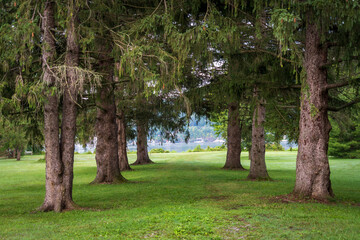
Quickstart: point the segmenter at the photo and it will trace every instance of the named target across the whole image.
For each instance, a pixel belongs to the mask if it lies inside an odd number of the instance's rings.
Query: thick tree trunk
[[[65,63],[67,67],[66,84],[64,88],[63,101],[62,128],[61,126],[61,159],[64,165],[63,183],[64,187],[64,200],[68,209],[75,208],[76,206],[73,201],[72,197],[73,179],[73,173],[74,155],[75,145],[76,123],[77,108],[75,103],[77,96],[76,81],[77,83],[77,74],[74,68],[78,66],[79,60],[79,48],[77,40],[76,28],[77,24],[77,15],[78,9],[74,0],[70,0],[68,17],[69,15],[69,23],[67,29],[67,47],[65,59]]]
[[[305,59],[304,63],[307,75],[306,80],[302,85],[301,109],[299,126],[300,130],[298,145],[298,151],[296,169],[296,182],[293,194],[300,197],[308,197],[323,200],[333,196],[333,192],[331,187],[330,174],[330,170],[327,153],[328,149],[329,134],[331,127],[327,114],[328,100],[328,96],[326,88],[327,82],[327,73],[325,68],[320,67],[327,62],[327,48],[321,45],[321,39],[318,26],[311,18],[311,12],[309,12],[307,21],[306,32]]]
[[[53,29],[55,28],[54,14],[55,2],[51,1],[46,1],[42,22],[43,40],[42,55],[43,61],[42,65],[43,71],[43,80],[47,87],[45,94],[46,94],[46,101],[44,105],[44,129],[45,147],[46,153],[45,157],[46,161],[46,192],[44,202],[39,210],[44,211],[53,211],[60,212],[65,208],[63,200],[64,193],[62,184],[63,166],[60,155],[59,138],[58,102],[58,98],[56,93],[52,93],[51,89],[54,85],[55,81],[50,69],[51,61],[55,54],[55,42]]]
[[[249,179],[264,180],[271,180],[267,172],[265,160],[265,133],[263,125],[265,121],[265,107],[262,101],[259,100],[254,110],[252,125],[252,145],[250,155],[251,155],[250,170],[249,174],[247,178]],[[255,99],[257,96],[257,92],[255,89]]]
[[[132,170],[129,164],[127,155],[127,151],[126,132],[126,127],[125,116],[124,112],[121,108],[118,112],[117,124],[118,126],[118,149],[119,161],[120,171],[127,171]]]
[[[20,161],[21,159],[21,150],[20,149],[16,149],[16,157],[17,161]]]
[[[150,164],[154,162],[152,161],[151,161],[148,154],[147,145],[147,124],[143,122],[137,121],[137,160],[132,164],[135,165]]]
[[[223,168],[226,169],[241,170],[245,170],[241,164],[241,159],[240,161],[241,153],[241,130],[242,126],[240,122],[239,115],[239,104],[236,102],[229,104],[228,111],[228,124],[227,133],[228,147],[227,151],[226,162]]]
[[[126,181],[120,173],[118,151],[118,144],[117,133],[118,133],[116,121],[116,108],[114,95],[113,80],[113,75],[114,61],[109,59],[110,51],[107,50],[100,56],[101,60],[99,64],[100,69],[104,72],[103,82],[102,87],[98,90],[97,103],[97,116],[96,127],[95,125],[97,139],[96,150],[97,176],[92,183],[118,183]],[[108,54],[105,53],[108,51]]]

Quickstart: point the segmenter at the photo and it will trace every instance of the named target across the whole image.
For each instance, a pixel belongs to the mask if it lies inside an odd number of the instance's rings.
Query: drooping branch
[[[332,66],[332,65],[348,61],[357,60],[359,60],[360,58],[359,56],[353,56],[349,57],[349,59],[339,59],[335,61],[328,62],[322,65],[321,68],[324,68]]]
[[[360,102],[360,98],[358,98],[354,100],[343,105],[339,107],[328,107],[327,110],[330,111],[337,112],[343,109],[351,106]]]
[[[356,78],[349,81],[348,80],[337,83],[331,84],[327,84],[325,88],[325,90],[334,89],[334,88],[338,88],[350,85],[353,82],[360,81],[360,77],[358,78]]]

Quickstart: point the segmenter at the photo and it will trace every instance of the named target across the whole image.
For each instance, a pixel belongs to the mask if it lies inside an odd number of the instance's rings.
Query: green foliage
[[[155,149],[151,149],[150,152],[151,153],[170,153],[170,151],[169,150],[165,150],[161,148],[153,148]]]
[[[267,143],[265,147],[267,151],[285,151],[285,148],[284,150],[283,146],[278,143]]]
[[[193,150],[190,149],[186,152],[205,152],[222,151],[226,151],[226,147],[225,145],[217,146],[213,147],[207,146],[207,148],[203,149],[202,150],[201,145],[197,145]]]
[[[2,121],[2,123],[0,127],[0,148],[2,151],[7,150],[12,150],[10,151],[17,150],[21,151],[25,150],[27,142],[28,142],[25,137],[25,133],[23,128],[22,126],[13,124],[5,120],[6,121]]]
[[[332,131],[330,132],[329,149],[329,155],[339,158],[360,158],[360,124],[358,114],[356,114],[351,118],[347,119],[347,121],[342,117],[343,121],[345,120],[345,124],[344,122],[331,121],[332,125]]]
[[[287,151],[291,151],[289,152],[293,151],[297,152],[298,150],[298,148],[294,148],[290,147]]]

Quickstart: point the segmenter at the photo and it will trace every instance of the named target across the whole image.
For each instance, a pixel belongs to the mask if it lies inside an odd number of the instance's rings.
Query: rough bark
[[[51,88],[54,87],[55,80],[50,69],[51,61],[55,54],[55,42],[53,29],[55,28],[54,11],[55,3],[51,1],[46,1],[42,22],[43,39],[42,56],[43,80],[47,87],[45,91],[46,99],[44,106],[44,129],[45,147],[46,153],[45,157],[46,161],[46,192],[44,201],[39,210],[44,211],[53,211],[60,212],[64,208],[63,199],[63,186],[62,184],[63,166],[60,155],[59,136],[58,102],[58,98],[56,93],[52,93]]]
[[[250,154],[251,156],[250,166],[250,170],[249,174],[247,178],[249,179],[264,180],[270,180],[266,167],[265,158],[265,133],[263,125],[265,121],[265,107],[263,101],[259,100],[254,110],[252,125],[252,145]],[[255,91],[254,97],[257,98],[257,91]]]
[[[333,196],[330,178],[330,170],[327,153],[328,149],[329,134],[331,127],[327,114],[328,96],[326,88],[327,80],[327,75],[326,68],[320,67],[327,62],[327,48],[321,45],[321,38],[318,27],[312,20],[310,11],[307,18],[305,53],[304,63],[307,75],[306,80],[302,85],[301,109],[299,126],[300,130],[296,168],[296,183],[292,194],[302,197],[308,197],[316,199],[323,200]]]
[[[113,59],[109,59],[110,51],[109,49],[104,49],[100,55],[100,59],[99,66],[104,75],[102,85],[97,94],[97,116],[95,128],[97,138],[96,151],[97,174],[96,177],[92,183],[118,183],[126,181],[120,173],[118,151],[118,144],[117,133],[118,133],[116,121],[116,108],[114,95],[113,78],[113,72],[114,64]]]
[[[118,130],[118,149],[119,161],[120,171],[127,171],[132,170],[129,164],[127,155],[127,151],[126,132],[126,127],[125,116],[124,112],[121,108],[118,112],[117,122]]]
[[[134,165],[138,165],[149,164],[154,163],[154,162],[150,160],[148,153],[147,146],[147,124],[141,121],[137,121],[137,160],[132,164]]]
[[[65,59],[65,63],[67,67],[66,80],[66,84],[64,88],[63,101],[62,126],[61,127],[61,159],[64,165],[63,183],[64,185],[64,200],[68,209],[76,207],[72,199],[73,177],[74,152],[75,148],[76,121],[77,111],[76,103],[77,93],[76,85],[77,79],[77,74],[74,68],[78,66],[79,62],[79,49],[76,31],[78,9],[74,0],[71,0],[69,7],[69,21],[67,29],[67,43]]]
[[[20,161],[21,159],[21,150],[20,149],[16,149],[16,157],[17,161]]]
[[[241,170],[245,170],[241,164],[241,159],[240,161],[241,153],[241,130],[242,126],[240,122],[239,115],[239,104],[236,102],[234,102],[229,104],[228,111],[228,123],[227,134],[228,146],[226,160],[225,164],[223,168],[226,169]]]

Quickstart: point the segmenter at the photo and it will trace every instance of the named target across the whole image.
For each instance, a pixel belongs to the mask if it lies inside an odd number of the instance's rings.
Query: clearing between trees
[[[249,167],[248,152],[242,153],[242,164],[247,171],[226,170],[222,168],[226,152],[202,152],[200,153],[181,153],[151,154],[150,158],[157,164],[131,166],[135,170],[121,173],[130,182],[119,184],[90,184],[96,172],[95,156],[91,154],[75,154],[73,198],[77,204],[88,209],[70,211],[63,214],[51,212],[41,212],[31,213],[42,203],[45,190],[44,168],[46,163],[36,161],[44,156],[25,156],[23,161],[0,160],[0,239],[150,239],[337,239],[360,239],[360,179],[358,174],[360,170],[360,159],[338,159],[330,158],[333,188],[337,196],[327,204],[320,204],[315,202],[301,203],[286,201],[276,198],[292,191],[295,178],[296,152],[267,152],[266,159],[269,174],[274,181],[246,181]],[[136,154],[128,154],[129,162],[134,163]]]

